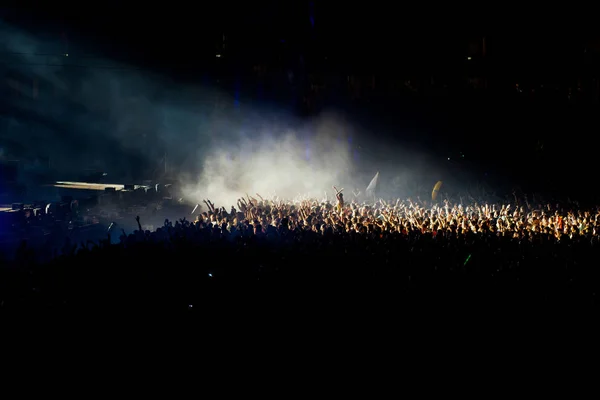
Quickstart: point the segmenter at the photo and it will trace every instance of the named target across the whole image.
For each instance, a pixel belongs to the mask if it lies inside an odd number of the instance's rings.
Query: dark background
[[[3,20],[33,32],[45,32],[59,36],[66,43],[87,44],[90,53],[168,76],[180,83],[213,85],[227,92],[241,91],[243,97],[287,106],[300,116],[314,115],[331,106],[351,113],[360,124],[373,127],[380,141],[411,142],[440,157],[449,157],[497,187],[509,192],[513,187],[589,198],[596,196],[592,183],[595,176],[600,104],[600,39],[578,28],[591,26],[583,9],[561,10],[554,14],[541,10],[486,6],[442,9],[430,2],[413,7],[402,4],[374,2],[341,5],[330,2],[267,2],[206,4],[181,2],[142,4],[109,1],[83,4],[56,1],[8,3],[1,11]],[[296,77],[292,85],[287,78],[290,72]],[[2,113],[12,112],[5,101]],[[82,69],[86,61],[78,61]]]

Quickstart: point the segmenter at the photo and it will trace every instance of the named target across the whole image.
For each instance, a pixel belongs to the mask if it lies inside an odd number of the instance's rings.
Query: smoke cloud
[[[292,130],[276,123],[264,128],[246,128],[237,140],[229,140],[212,145],[209,152],[203,157],[201,173],[196,182],[184,187],[184,193],[193,198],[207,197],[217,204],[226,205],[235,204],[235,200],[246,193],[253,196],[257,193],[264,197],[277,197],[287,199],[308,195],[320,198],[325,198],[325,191],[331,192],[333,184],[340,188],[350,183],[354,167],[351,150],[348,140],[348,132],[352,130],[340,118],[333,115],[326,115]]]
[[[332,186],[345,189],[346,198],[351,200],[353,191],[364,191],[375,172],[380,171],[379,197],[396,197],[428,192],[437,180],[452,180],[447,165],[440,168],[439,161],[410,145],[398,146],[376,139],[374,126],[360,126],[341,112],[326,112],[311,119],[300,119],[287,112],[265,105],[236,100],[229,90],[174,83],[169,77],[87,54],[78,43],[70,43],[67,51],[59,40],[21,30],[0,21],[0,49],[3,59],[0,68],[4,77],[2,103],[4,111],[0,117],[0,156],[17,157],[31,164],[41,156],[50,159],[48,171],[56,180],[76,180],[81,171],[92,168],[107,172],[112,183],[125,183],[147,179],[158,179],[166,171],[182,180],[182,195],[195,203],[207,198],[220,206],[230,207],[244,194],[290,198],[305,194],[320,198],[333,196]]]

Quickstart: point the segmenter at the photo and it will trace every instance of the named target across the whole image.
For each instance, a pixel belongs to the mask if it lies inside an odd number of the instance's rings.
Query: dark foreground
[[[108,309],[118,311],[163,310],[215,311],[231,305],[237,309],[311,307],[322,312],[371,306],[383,307],[460,304],[472,307],[536,305],[558,307],[596,304],[598,285],[598,247],[583,237],[559,242],[519,240],[494,236],[468,235],[461,237],[433,236],[429,234],[389,234],[381,237],[324,235],[308,232],[301,235],[279,232],[271,236],[240,236],[236,238],[211,236],[211,231],[197,231],[192,236],[176,235],[167,240],[140,236],[117,245],[105,243],[71,251],[45,264],[35,263],[33,250],[21,248],[15,263],[3,266],[0,273],[0,296],[2,309]]]

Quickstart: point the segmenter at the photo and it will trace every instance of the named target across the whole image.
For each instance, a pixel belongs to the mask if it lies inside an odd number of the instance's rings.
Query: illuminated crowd
[[[485,296],[512,301],[523,299],[596,302],[600,276],[596,263],[599,247],[600,211],[553,205],[533,205],[525,199],[514,204],[465,203],[443,199],[438,203],[416,199],[388,201],[373,198],[368,201],[346,200],[339,193],[331,199],[299,198],[287,201],[275,197],[268,199],[258,195],[241,197],[234,206],[221,207],[208,200],[203,201],[186,217],[176,220],[165,220],[159,228],[151,227],[143,214],[128,217],[137,229],[104,229],[104,239],[92,241],[71,236],[57,246],[33,248],[23,241],[15,259],[0,269],[0,304],[16,306],[105,305],[117,306],[142,302],[151,306],[187,307],[207,301],[207,297],[228,293],[234,298],[247,295],[253,284],[275,283],[274,288],[323,286],[334,291],[351,290],[350,298],[368,282],[379,282],[380,293],[395,293],[399,290],[430,290],[428,296],[454,296],[458,293]],[[246,282],[233,292],[227,292],[236,282]],[[290,292],[279,291],[277,296],[291,296]]]
[[[575,209],[549,204],[532,206],[527,200],[516,205],[508,203],[504,204],[473,203],[469,204],[454,203],[444,200],[439,204],[420,200],[402,199],[388,202],[381,199],[368,202],[344,202],[343,198],[332,202],[327,200],[303,199],[285,202],[276,200],[267,200],[258,196],[238,199],[237,209],[216,208],[210,201],[205,202],[207,210],[197,216],[195,222],[202,226],[209,224],[227,231],[240,227],[251,227],[255,234],[268,234],[270,228],[278,227],[283,223],[291,230],[344,234],[407,234],[415,232],[435,236],[440,234],[447,235],[483,234],[524,239],[538,236],[554,240],[582,237],[596,238],[600,232],[600,211]]]

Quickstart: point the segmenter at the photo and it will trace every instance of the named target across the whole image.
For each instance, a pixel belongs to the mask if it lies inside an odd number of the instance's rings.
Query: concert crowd
[[[35,246],[23,239],[14,258],[5,256],[0,273],[0,307],[169,307],[191,309],[213,304],[227,295],[250,298],[250,293],[269,293],[280,298],[300,297],[311,302],[333,294],[349,299],[367,296],[401,296],[449,300],[519,304],[523,302],[562,304],[597,304],[598,276],[597,258],[600,247],[600,208],[584,209],[574,204],[534,204],[526,198],[500,204],[448,198],[438,202],[406,199],[388,201],[373,198],[345,201],[341,191],[335,200],[302,198],[287,201],[258,195],[240,198],[235,206],[221,207],[206,200],[188,216],[177,220],[164,220],[161,227],[151,230],[144,227],[146,216],[131,215],[128,221],[138,228],[127,233],[123,223],[103,227],[100,241],[72,235],[65,240],[49,234],[45,243]],[[22,223],[31,225],[36,218],[52,219],[52,210],[43,216],[23,215]]]

